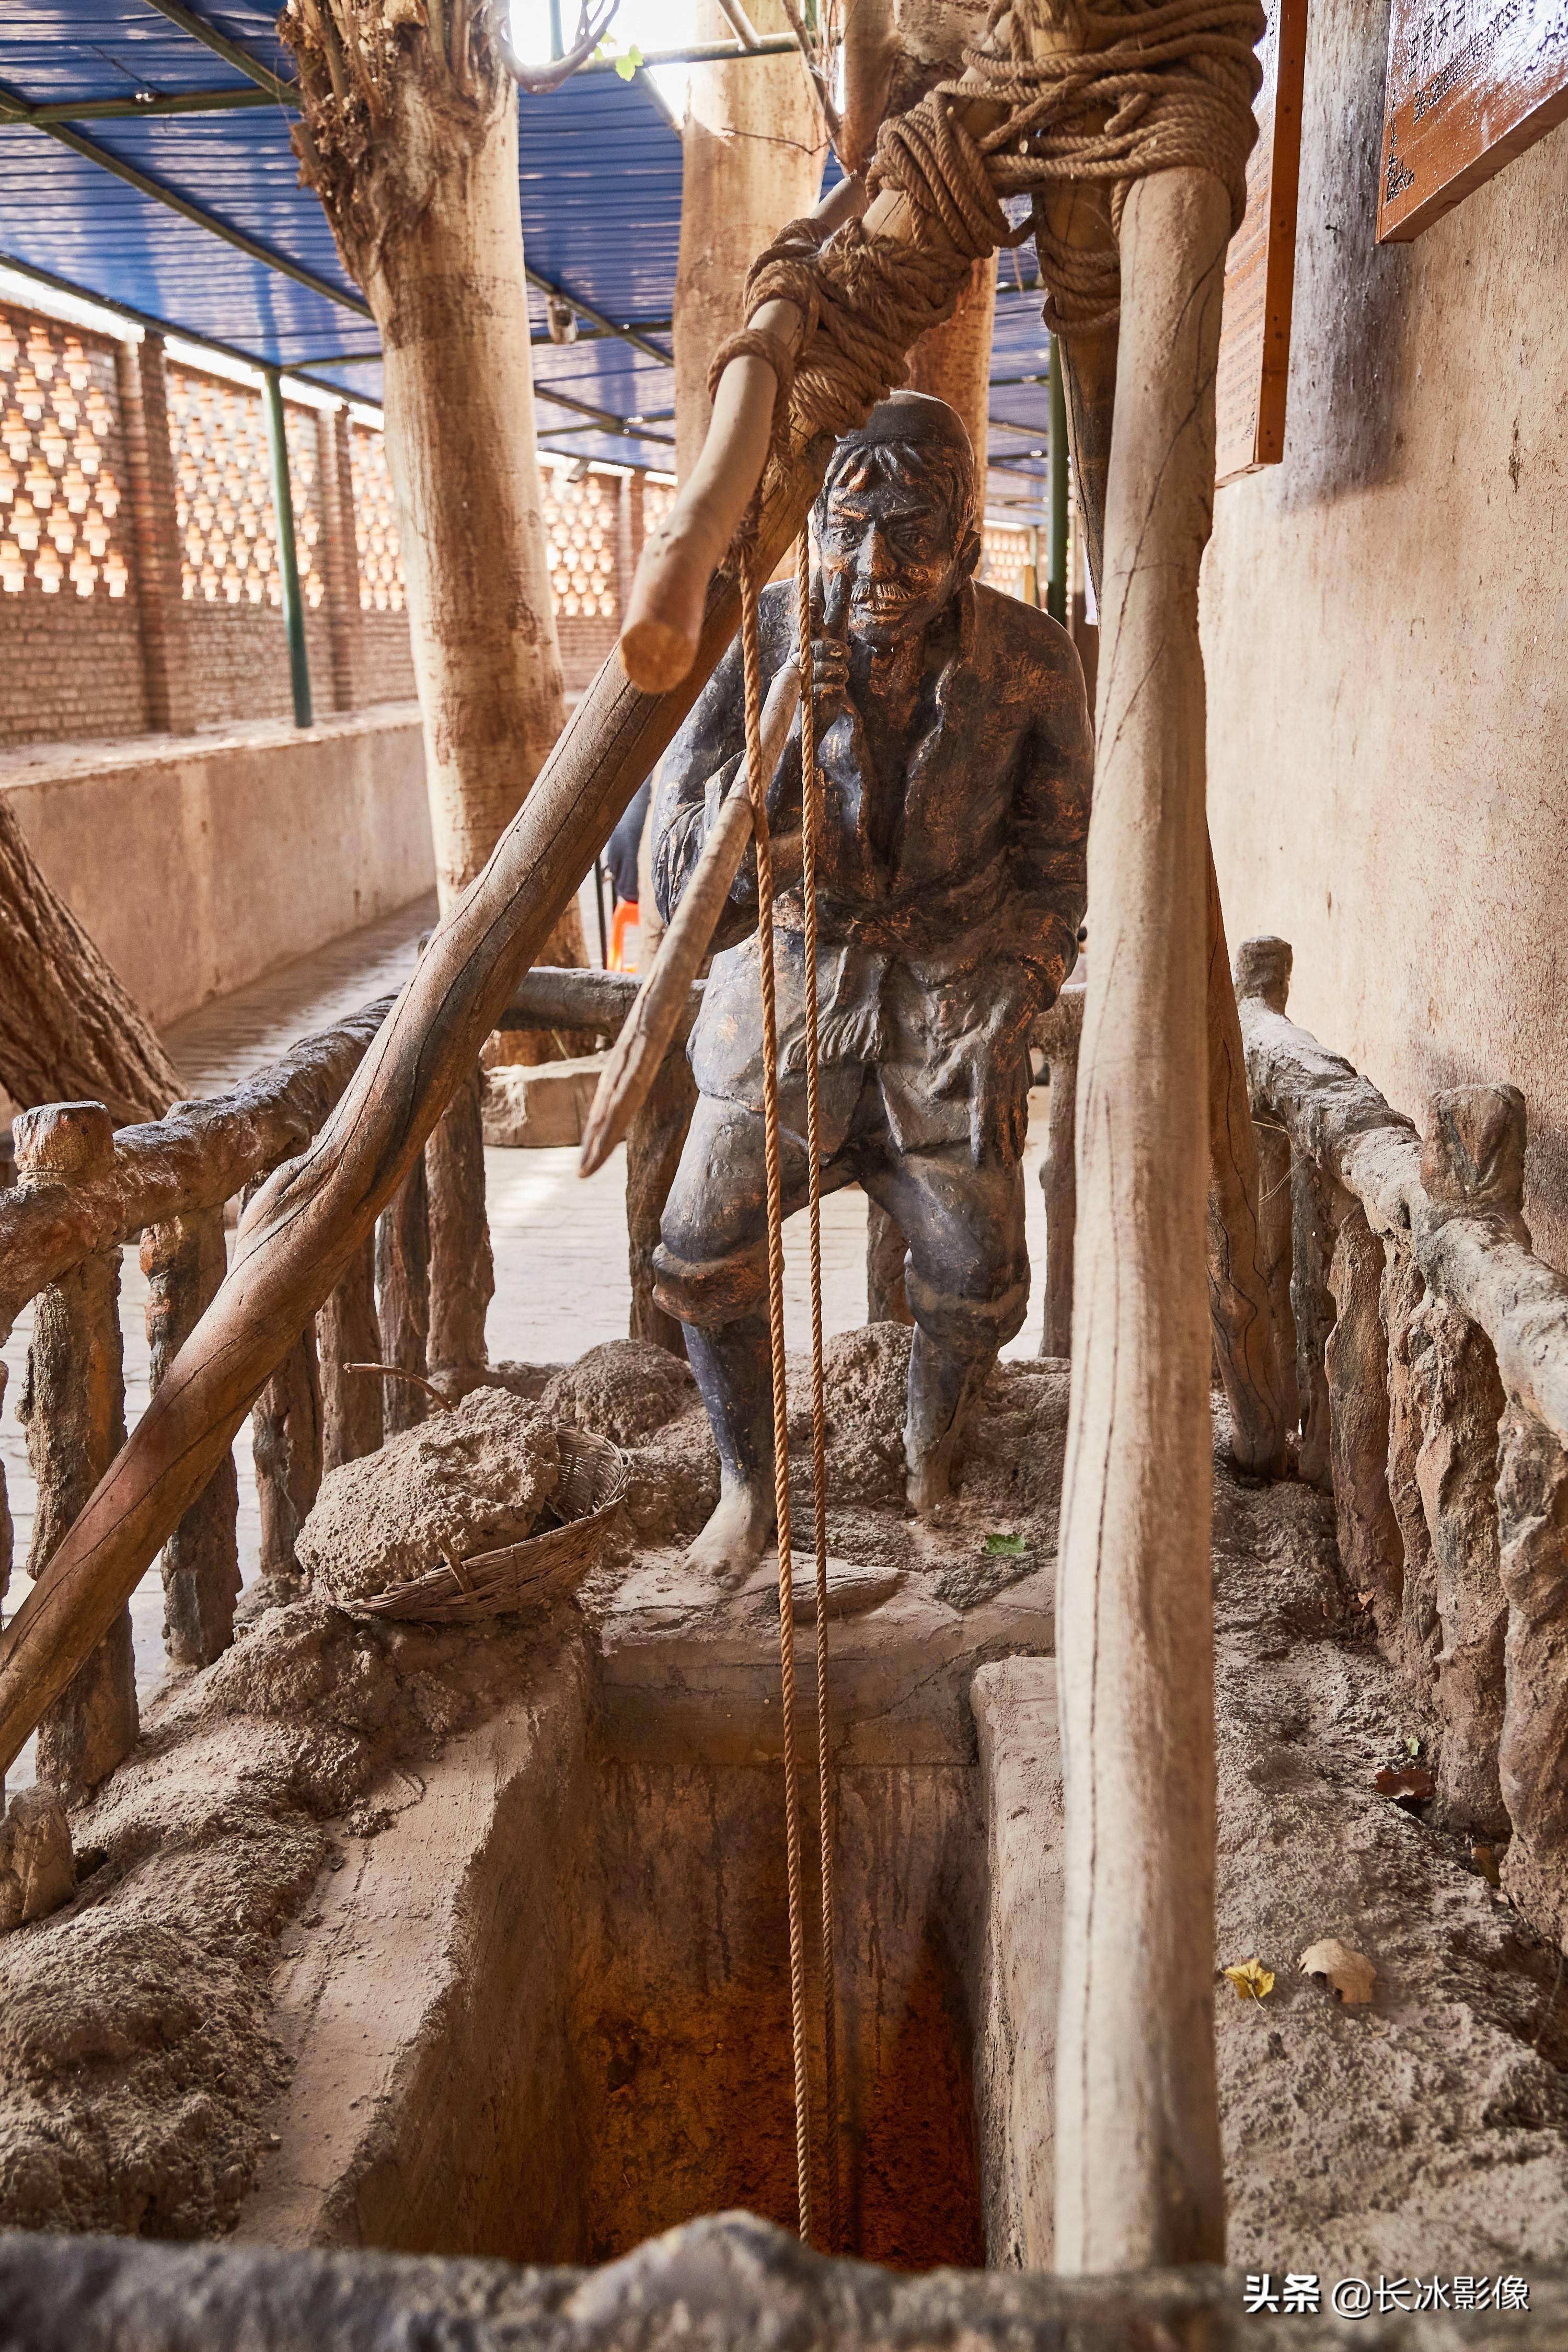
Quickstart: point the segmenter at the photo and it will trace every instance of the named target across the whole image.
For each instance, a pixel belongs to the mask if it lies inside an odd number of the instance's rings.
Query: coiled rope
[[[1113,230],[1136,179],[1182,166],[1212,171],[1230,193],[1234,228],[1246,212],[1246,163],[1257,133],[1251,108],[1261,71],[1254,51],[1266,22],[1259,0],[993,0],[989,28],[994,40],[1006,28],[1006,55],[967,49],[963,78],[937,86],[912,111],[884,122],[867,176],[868,204],[889,190],[903,196],[914,219],[914,237],[868,234],[864,220],[848,223],[825,243],[810,221],[792,221],[752,267],[745,299],[749,321],[766,302],[783,298],[803,312],[805,325],[793,363],[777,337],[749,324],[716,354],[710,383],[742,351],[765,357],[779,379],[773,468],[790,443],[851,430],[904,375],[907,353],[921,334],[950,317],[975,260],[1034,234],[1047,295],[1045,318],[1060,333],[1088,331],[1115,318],[1121,296],[1117,249],[1069,247],[1053,235],[1037,203],[1035,219],[1015,227],[1003,208],[1005,198],[1091,182],[1108,184]],[[999,113],[977,136],[966,123],[978,103]],[[1031,32],[1042,35],[1045,53],[1035,56]]]

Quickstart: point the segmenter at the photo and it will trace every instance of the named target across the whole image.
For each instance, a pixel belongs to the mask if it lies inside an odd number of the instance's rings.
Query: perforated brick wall
[[[134,734],[147,723],[127,464],[113,342],[0,303],[0,742]]]
[[[289,716],[292,700],[263,399],[258,390],[165,355],[158,336],[125,344],[0,303],[0,744],[186,732],[247,719]],[[285,399],[285,422],[313,704],[319,714],[412,698],[416,689],[392,487],[382,434],[344,412],[328,413]],[[567,688],[582,689],[613,648],[644,531],[673,501],[672,487],[595,470],[573,481],[569,465],[546,463],[541,486],[551,543],[552,584]]]

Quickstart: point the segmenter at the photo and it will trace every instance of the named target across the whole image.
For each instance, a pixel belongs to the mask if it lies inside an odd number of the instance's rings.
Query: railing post
[[[429,1323],[429,1244],[428,1202],[425,1156],[420,1154],[377,1223],[375,1244],[376,1283],[379,1295],[380,1361],[422,1376],[426,1373]],[[426,1396],[413,1381],[389,1380],[384,1384],[383,1407],[384,1431],[389,1436],[418,1424],[428,1411]]]
[[[1498,1489],[1501,1580],[1510,1609],[1505,1650],[1506,1693],[1499,1755],[1500,1789],[1514,1832],[1501,1874],[1509,1895],[1534,1925],[1546,1927],[1561,1944],[1568,1936],[1568,1678],[1562,1667],[1568,1643],[1568,1453],[1555,1436],[1519,1408],[1505,1415]]]
[[[1297,1348],[1297,1384],[1301,1432],[1298,1460],[1300,1479],[1329,1492],[1331,1485],[1330,1411],[1325,1351],[1333,1319],[1333,1301],[1329,1288],[1328,1269],[1333,1237],[1332,1202],[1328,1181],[1310,1160],[1296,1156],[1291,1168],[1291,1305]]]
[[[1391,1504],[1402,1543],[1401,1607],[1392,1655],[1413,1687],[1426,1693],[1433,1685],[1441,1634],[1436,1606],[1431,1540],[1415,1471],[1424,1438],[1419,1365],[1427,1347],[1425,1285],[1406,1241],[1391,1235],[1385,1242],[1380,1309],[1386,1339],[1389,1411],[1388,1483]]]
[[[1436,1699],[1444,1727],[1438,1790],[1448,1821],[1486,1833],[1503,1833],[1509,1825],[1498,1771],[1504,1703],[1504,1649],[1508,1608],[1501,1583],[1497,1486],[1500,1427],[1507,1406],[1491,1343],[1470,1318],[1432,1297],[1425,1316],[1430,1345],[1421,1362],[1426,1434],[1415,1469],[1432,1539],[1436,1606],[1444,1637],[1436,1672]],[[1530,1245],[1521,1214],[1526,1118],[1523,1097],[1513,1087],[1475,1087],[1444,1092],[1432,1098],[1420,1171],[1429,1203],[1425,1241],[1454,1216],[1490,1215],[1512,1240]]]
[[[313,1318],[264,1386],[252,1409],[252,1437],[261,1529],[259,1575],[263,1583],[285,1594],[297,1588],[300,1573],[295,1549],[299,1530],[317,1497],[322,1469],[322,1416]]]
[[[232,1642],[236,1602],[240,1588],[237,1536],[237,1481],[232,1453],[219,1462],[207,1486],[185,1513],[162,1555],[165,1648],[174,1665],[201,1667],[212,1663]],[[141,1265],[148,1283],[146,1322],[154,1391],[220,1286],[227,1267],[223,1213],[219,1206],[145,1228],[141,1244]]]
[[[1253,1130],[1258,1165],[1258,1261],[1271,1308],[1279,1387],[1287,1429],[1298,1429],[1301,1416],[1298,1383],[1298,1343],[1291,1301],[1293,1202],[1291,1146],[1288,1133],[1270,1114],[1258,1118],[1254,1109]],[[1254,998],[1283,1016],[1287,1009],[1294,953],[1289,942],[1271,935],[1243,940],[1236,952],[1232,972],[1236,1003]]]
[[[1282,1475],[1289,1461],[1289,1393],[1281,1381],[1259,1221],[1260,1176],[1237,1004],[1212,847],[1206,856],[1208,943],[1207,992],[1209,1170],[1205,1236],[1209,1304],[1215,1358],[1231,1414],[1231,1458],[1243,1470],[1272,1476]]]
[[[1337,1312],[1325,1348],[1333,1493],[1341,1566],[1352,1591],[1369,1595],[1380,1642],[1390,1656],[1396,1651],[1403,1598],[1404,1548],[1389,1487],[1390,1423],[1388,1345],[1380,1311],[1384,1256],[1359,1202],[1350,1202],[1339,1223],[1328,1279]]]
[[[28,1570],[37,1577],[125,1440],[122,1345],[118,1316],[120,1251],[112,1246],[92,1254],[37,1295],[21,1414],[38,1494]],[[139,1727],[130,1606],[122,1604],[104,1636],[58,1698],[43,1713],[38,1725],[37,1775],[74,1802],[111,1772],[134,1746]],[[20,1114],[14,1129],[19,1188],[68,1187],[109,1172],[114,1160],[113,1122],[101,1103],[44,1106]]]
[[[374,1286],[375,1242],[374,1234],[366,1237],[353,1261],[318,1314],[316,1326],[322,1408],[324,1471],[377,1451],[384,1439],[384,1383],[372,1373],[345,1371],[344,1366],[382,1359]]]
[[[435,1370],[484,1366],[488,1361],[485,1328],[489,1305],[494,1291],[493,1260],[488,1223],[479,1068],[476,1065],[459,1084],[425,1148],[428,1201],[429,1265],[429,1360]]]

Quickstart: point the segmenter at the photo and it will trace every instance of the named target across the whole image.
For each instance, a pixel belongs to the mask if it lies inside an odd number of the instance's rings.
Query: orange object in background
[[[610,950],[608,969],[634,972],[637,970],[637,946],[640,936],[638,906],[634,902],[622,900],[616,905],[612,919]],[[629,954],[627,934],[631,935]]]

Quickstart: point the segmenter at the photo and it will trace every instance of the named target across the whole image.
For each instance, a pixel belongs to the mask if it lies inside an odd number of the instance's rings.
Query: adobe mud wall
[[[1568,989],[1558,945],[1568,887],[1568,790],[1564,790],[1563,501],[1568,459],[1568,310],[1561,299],[1568,245],[1568,128],[1552,132],[1410,246],[1376,247],[1373,225],[1388,22],[1388,0],[1315,0],[1309,19],[1297,278],[1285,463],[1221,488],[1203,587],[1211,821],[1230,940],[1273,930],[1295,943],[1294,1016],[1368,1073],[1396,1106],[1417,1117],[1436,1087],[1504,1079],[1524,1089],[1532,1129],[1526,1208],[1541,1255],[1568,1268],[1568,1062],[1561,1052]]]
[[[0,755],[0,783],[39,863],[153,1022],[159,1026],[416,898],[434,885],[434,866],[417,706],[400,704],[323,718],[308,731],[274,720],[196,736],[15,751]]]

